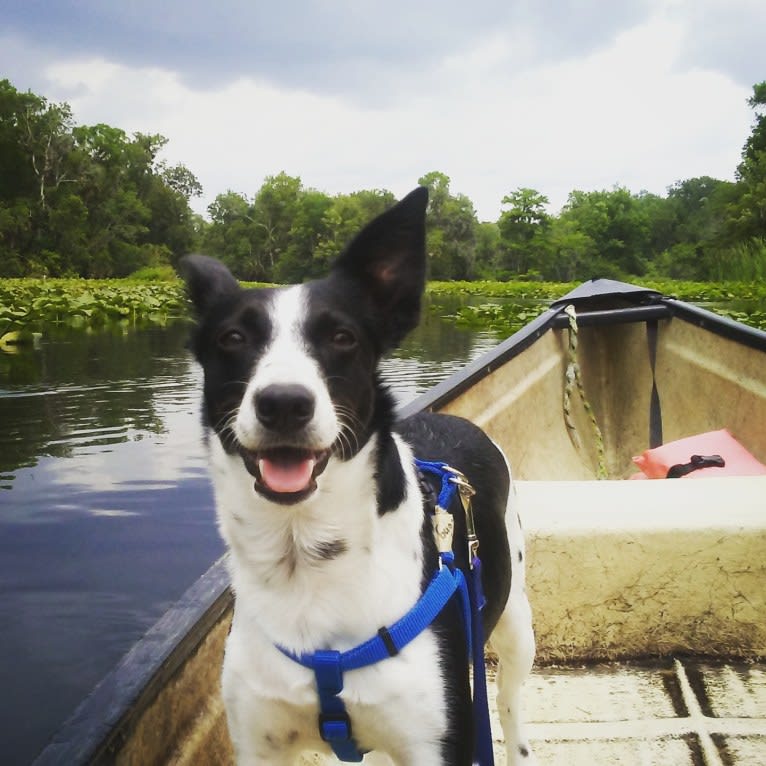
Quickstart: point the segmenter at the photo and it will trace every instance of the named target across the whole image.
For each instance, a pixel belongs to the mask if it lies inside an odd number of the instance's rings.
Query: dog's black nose
[[[314,415],[315,401],[313,394],[306,387],[296,384],[271,384],[255,394],[255,408],[256,416],[263,426],[271,430],[288,431],[296,431],[308,424]]]

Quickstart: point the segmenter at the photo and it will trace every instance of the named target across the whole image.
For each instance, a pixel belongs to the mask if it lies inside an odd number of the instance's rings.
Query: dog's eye
[[[357,340],[354,334],[350,331],[346,329],[336,329],[332,335],[332,342],[334,346],[340,350],[352,350],[357,344]]]
[[[234,350],[245,343],[245,336],[238,330],[231,329],[224,332],[218,339],[219,346],[225,350]]]

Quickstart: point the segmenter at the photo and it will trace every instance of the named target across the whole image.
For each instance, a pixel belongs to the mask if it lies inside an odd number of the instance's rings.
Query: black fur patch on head
[[[374,318],[364,314],[364,297],[356,285],[347,283],[341,278],[331,277],[305,285],[308,303],[302,330],[307,349],[318,365],[343,430],[336,452],[342,459],[352,458],[362,448],[371,435],[376,408],[378,383],[376,371],[380,353],[374,331]]]
[[[184,257],[180,260],[178,269],[187,285],[187,291],[195,310],[197,317],[205,316],[213,306],[226,300],[237,294],[241,289],[238,283],[226,266],[216,259],[195,253]]]
[[[218,434],[225,449],[232,454],[236,450],[236,442],[231,427],[255,364],[269,343],[273,329],[270,317],[270,307],[275,291],[268,289],[244,290],[225,266],[215,259],[200,255],[189,255],[180,260],[179,270],[186,282],[187,290],[195,311],[196,324],[192,332],[190,346],[204,373],[203,422]]]
[[[229,297],[228,301],[216,303],[200,318],[192,336],[191,347],[204,372],[204,399],[203,410],[205,423],[216,431],[228,453],[237,450],[231,428],[256,363],[269,344],[273,330],[269,312],[274,290],[254,290],[242,290]]]

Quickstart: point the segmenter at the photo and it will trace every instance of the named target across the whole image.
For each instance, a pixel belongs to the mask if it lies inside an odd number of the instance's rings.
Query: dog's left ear
[[[216,259],[207,256],[196,254],[183,256],[178,265],[178,270],[186,283],[188,293],[198,318],[204,317],[213,305],[230,297],[237,294],[240,290],[239,284],[225,265]]]
[[[373,220],[360,231],[336,261],[333,268],[359,282],[372,301],[378,315],[384,349],[393,348],[418,324],[421,299],[425,284],[426,263],[425,242],[425,216],[429,190],[419,186],[391,208]]]

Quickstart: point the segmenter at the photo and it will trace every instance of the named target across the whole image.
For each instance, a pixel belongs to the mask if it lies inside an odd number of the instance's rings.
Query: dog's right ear
[[[178,269],[187,286],[187,290],[198,317],[204,316],[212,306],[226,296],[236,294],[241,289],[237,281],[225,265],[213,258],[203,255],[193,254],[185,256],[179,261]]]
[[[353,279],[363,288],[364,294],[370,298],[378,316],[377,327],[380,333],[382,345],[385,350],[395,347],[419,321],[421,298],[425,285],[426,265],[426,232],[425,228],[428,191],[426,187],[418,187],[395,205],[366,225],[355,237],[334,263],[333,270]]]

